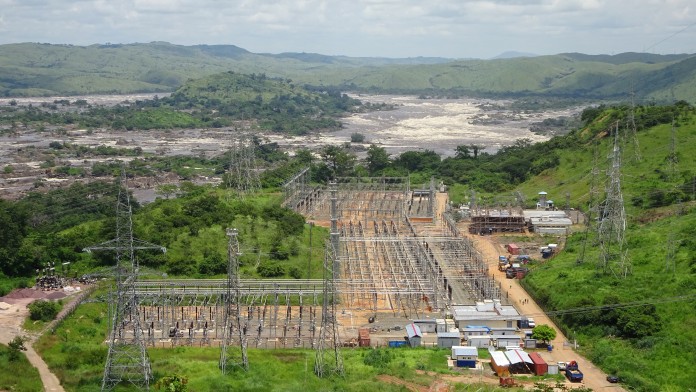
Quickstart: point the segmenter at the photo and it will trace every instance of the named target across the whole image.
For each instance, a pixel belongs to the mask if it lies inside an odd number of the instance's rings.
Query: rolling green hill
[[[688,55],[662,55],[639,53],[625,53],[617,55],[587,55],[572,53],[549,56],[486,60],[457,60],[419,57],[406,59],[356,58],[305,53],[256,54],[232,45],[209,45],[183,46],[160,42],[144,44],[75,46],[25,43],[0,46],[0,96],[12,96],[173,91],[187,80],[225,71],[288,78],[299,84],[334,87],[365,92],[456,96],[463,95],[511,96],[542,95],[588,99],[626,99],[633,90],[638,99],[665,101],[685,100],[696,103],[696,60]]]
[[[642,107],[637,114],[639,121],[636,146],[628,132],[621,143],[622,155],[621,185],[627,215],[626,242],[630,272],[626,278],[603,270],[597,236],[591,231],[586,242],[582,228],[568,239],[564,250],[551,260],[537,264],[523,283],[546,311],[560,311],[572,309],[576,312],[555,317],[570,338],[577,338],[582,351],[597,365],[609,373],[616,374],[637,391],[683,391],[696,384],[696,373],[685,370],[680,364],[690,362],[696,349],[696,312],[692,304],[696,294],[696,243],[694,239],[696,223],[696,159],[696,113],[684,105],[670,108]],[[556,198],[570,193],[571,205],[586,210],[589,199],[595,155],[597,171],[595,204],[603,200],[607,181],[605,173],[611,163],[607,158],[613,144],[610,132],[617,120],[625,124],[628,108],[614,108],[597,113],[588,126],[574,134],[580,144],[573,147],[553,151],[561,158],[558,166],[546,170],[517,188],[530,197],[543,189]],[[634,306],[616,306],[633,302]]]

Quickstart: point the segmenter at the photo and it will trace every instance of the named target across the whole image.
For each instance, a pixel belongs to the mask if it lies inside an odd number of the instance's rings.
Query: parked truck
[[[567,364],[566,368],[565,373],[566,371],[566,377],[572,382],[582,382],[583,378],[583,374],[579,369],[578,365],[576,361],[571,361]]]

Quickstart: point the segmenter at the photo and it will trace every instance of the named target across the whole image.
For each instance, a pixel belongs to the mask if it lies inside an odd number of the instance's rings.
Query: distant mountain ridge
[[[539,55],[531,53],[514,51],[506,51],[496,56],[491,58],[492,60],[499,59],[506,59],[524,57],[535,57],[539,56]]]
[[[184,46],[161,42],[80,46],[27,43],[0,45],[0,96],[67,95],[174,91],[186,81],[228,71],[289,79],[295,83],[371,93],[391,93],[453,96],[472,95],[497,96],[556,96],[595,99],[611,99],[628,96],[632,90],[641,100],[684,100],[696,103],[696,75],[691,54],[663,55],[644,53],[624,53],[616,55],[590,55],[571,53],[550,56],[518,57],[526,54],[518,52],[506,52],[509,57],[488,60],[421,57],[394,59],[388,58],[331,56],[314,53],[286,53],[272,54],[254,53],[233,45],[204,45]]]

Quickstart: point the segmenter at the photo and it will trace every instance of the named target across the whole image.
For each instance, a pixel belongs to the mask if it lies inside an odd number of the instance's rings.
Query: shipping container
[[[532,367],[534,374],[540,376],[548,373],[548,365],[538,353],[534,352],[528,354],[533,363]]]

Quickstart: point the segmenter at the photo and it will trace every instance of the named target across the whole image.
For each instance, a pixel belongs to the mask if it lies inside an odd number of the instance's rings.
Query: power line
[[[647,51],[665,42],[682,33],[692,27],[696,25],[696,22],[692,23],[692,24],[688,25],[680,30],[661,40],[651,45],[644,49],[644,52],[649,52]]]
[[[668,297],[644,300],[613,304],[601,305],[588,307],[572,308],[568,309],[551,311],[544,313],[549,316],[558,316],[562,315],[587,313],[597,311],[609,310],[643,306],[677,302],[688,301],[696,299],[696,294],[685,295]]]

